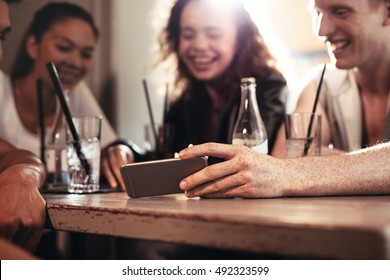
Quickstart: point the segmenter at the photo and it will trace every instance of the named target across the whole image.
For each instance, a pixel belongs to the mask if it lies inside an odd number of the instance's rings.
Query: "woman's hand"
[[[232,145],[212,143],[209,143],[186,148],[179,153],[181,159],[187,159],[202,156],[211,156],[225,159],[224,162],[209,166],[196,173],[191,175],[183,180],[180,184],[181,189],[185,191],[186,195],[189,197],[201,196],[206,197],[240,197],[249,198],[272,197],[284,196],[284,189],[288,182],[288,175],[283,161],[262,154],[256,151],[240,145]]]
[[[132,152],[130,148],[121,144],[113,146],[108,146],[102,150],[101,164],[102,172],[106,177],[109,184],[111,188],[117,188],[118,184],[124,191],[125,187],[121,174],[120,169],[121,165],[134,162],[134,157]]]

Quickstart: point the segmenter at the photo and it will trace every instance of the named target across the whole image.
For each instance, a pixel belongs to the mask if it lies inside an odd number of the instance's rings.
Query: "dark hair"
[[[64,2],[49,3],[36,12],[32,21],[24,37],[14,64],[11,74],[12,79],[22,78],[31,72],[34,62],[26,51],[26,41],[30,34],[34,36],[37,42],[39,42],[44,34],[56,23],[67,19],[76,18],[84,21],[90,25],[93,30],[95,38],[98,40],[99,32],[94,22],[92,15],[78,5]]]
[[[240,78],[248,76],[253,76],[262,78],[266,78],[271,72],[278,72],[274,66],[275,62],[268,49],[256,25],[252,20],[249,14],[242,4],[238,4],[234,11],[234,17],[238,28],[237,39],[237,48],[235,56],[231,64],[222,76],[221,84],[225,87],[238,90],[240,83]],[[191,74],[178,55],[180,32],[180,18],[184,8],[189,2],[195,0],[177,0],[171,10],[170,16],[167,24],[160,34],[158,39],[160,52],[157,63],[161,63],[173,55],[177,56],[178,66],[176,73],[175,82],[176,86],[183,85],[187,88],[193,88],[194,82]]]

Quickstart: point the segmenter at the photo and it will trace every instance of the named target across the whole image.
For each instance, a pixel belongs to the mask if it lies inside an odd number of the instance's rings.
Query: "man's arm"
[[[0,236],[33,251],[36,247],[39,241],[41,234],[41,230],[45,223],[45,202],[37,189],[43,184],[45,178],[45,170],[43,164],[35,155],[30,152],[16,149],[12,145],[0,140]]]
[[[45,170],[44,166],[40,160],[32,153],[28,151],[24,150],[17,149],[13,146],[4,140],[0,139],[0,173],[6,169],[14,165],[19,164],[26,164],[31,165],[31,168],[34,168],[40,175],[40,185],[42,185],[45,179]]]
[[[384,144],[347,154],[324,157],[310,157],[290,159],[279,159],[264,155],[243,146],[208,143],[187,148],[180,152],[180,158],[185,159],[201,156],[212,156],[226,159],[221,163],[209,166],[183,180],[180,185],[189,197],[199,196],[214,197],[236,197],[259,198],[290,196],[311,196],[346,195],[390,194],[390,143]]]
[[[357,151],[334,156],[323,157],[303,158],[294,161],[286,162],[290,177],[288,185],[286,195],[298,196],[303,195],[325,196],[328,195],[361,195],[390,194],[390,143],[386,143]]]

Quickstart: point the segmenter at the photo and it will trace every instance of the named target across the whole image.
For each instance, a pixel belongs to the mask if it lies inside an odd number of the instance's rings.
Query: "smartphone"
[[[121,172],[122,176],[128,196],[132,198],[170,194],[183,192],[179,186],[180,181],[186,177],[202,169],[207,166],[207,159],[204,157],[200,157],[196,158],[183,160],[181,159],[167,159],[136,163],[121,165]]]

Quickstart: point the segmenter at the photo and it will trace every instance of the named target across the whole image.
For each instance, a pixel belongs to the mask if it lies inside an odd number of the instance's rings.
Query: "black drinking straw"
[[[150,120],[151,121],[152,131],[155,139],[156,147],[156,151],[158,147],[158,135],[155,129],[155,124],[152,110],[149,93],[147,83],[145,79],[143,79],[143,83],[144,91],[147,103]]]
[[[43,107],[42,83],[42,79],[38,78],[36,81],[37,98],[38,116],[40,131],[39,129],[40,139],[40,157],[43,164],[46,164],[45,157],[45,125]]]
[[[327,65],[325,62],[323,69],[320,79],[316,94],[316,95],[313,107],[308,129],[307,134],[307,139],[308,139],[305,144],[303,154],[305,156],[307,156],[310,146],[312,141],[309,140],[311,133],[312,127],[316,110],[322,86],[324,74],[326,69],[326,65]]]
[[[90,166],[85,156],[81,150],[80,139],[72,119],[72,117],[65,98],[54,63],[50,62],[46,64],[46,66],[49,73],[55,89],[55,91],[59,99],[60,104],[64,114],[73,139],[73,145],[76,150],[77,156],[78,156],[83,167],[88,176],[90,173]]]

